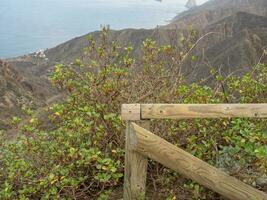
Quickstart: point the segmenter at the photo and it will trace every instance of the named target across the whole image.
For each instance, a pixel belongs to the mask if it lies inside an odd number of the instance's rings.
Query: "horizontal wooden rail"
[[[267,118],[267,104],[124,104],[122,107],[122,120],[134,120],[157,119],[181,119],[204,118],[222,118],[235,117],[258,118]]]
[[[205,162],[197,158],[177,147],[169,143],[163,139],[155,135],[149,131],[139,126],[134,123],[131,123],[129,128],[133,131],[130,131],[130,136],[131,140],[128,140],[131,149],[160,163],[169,168],[174,170],[191,179],[232,200],[267,200],[267,194],[256,189],[240,181],[235,178],[228,175]],[[243,112],[241,108],[242,116],[250,116],[247,111]],[[252,106],[252,110],[256,109],[258,112],[258,107]],[[124,198],[127,199],[137,199],[135,198]],[[234,107],[234,109],[238,109],[240,107]],[[162,107],[165,109],[167,107]]]

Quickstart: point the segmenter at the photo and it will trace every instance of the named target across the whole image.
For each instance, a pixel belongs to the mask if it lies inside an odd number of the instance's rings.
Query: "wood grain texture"
[[[144,199],[145,195],[147,167],[148,161],[147,162],[147,157],[137,152],[133,149],[132,144],[134,141],[134,131],[130,125],[130,123],[128,120],[126,127],[126,138],[125,159],[124,186],[124,190],[123,199],[126,200],[140,200]],[[143,121],[138,123],[143,127],[147,129],[149,129],[150,125],[150,121]]]
[[[130,124],[132,130],[134,130],[134,134],[132,137],[132,146],[135,150],[148,157],[162,164],[167,167],[176,171],[180,173],[186,177],[191,179],[216,192],[232,200],[267,200],[267,194],[264,193],[240,181],[235,178],[228,175],[203,161],[195,157],[181,149],[169,143],[163,139],[159,137],[139,126],[133,123]]]
[[[140,104],[123,104],[121,108],[121,116],[122,120],[133,120],[131,121],[140,120],[141,118],[141,109]]]
[[[267,104],[141,104],[141,119],[180,119],[201,118],[215,118],[232,117],[267,118]]]

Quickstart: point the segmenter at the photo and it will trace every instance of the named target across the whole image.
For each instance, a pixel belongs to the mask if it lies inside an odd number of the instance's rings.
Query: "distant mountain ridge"
[[[198,63],[194,73],[190,79],[192,81],[206,78],[209,73],[211,67],[215,67],[220,68],[221,72],[226,75],[234,72],[240,74],[250,70],[252,66],[258,63],[263,51],[267,46],[267,0],[210,0],[209,2],[184,12],[175,17],[170,24],[154,29],[128,29],[117,31],[111,31],[111,38],[121,43],[125,44],[131,42],[136,49],[134,53],[137,57],[140,51],[138,48],[143,40],[147,38],[151,38],[157,40],[159,44],[164,44],[178,42],[177,34],[185,31],[190,25],[202,35],[212,32],[213,33],[203,39],[198,45],[193,53],[200,58],[203,58],[202,63]],[[26,87],[31,94],[37,97],[35,100],[41,102],[40,100],[45,101],[59,93],[49,84],[47,78],[56,63],[68,63],[73,61],[74,59],[83,55],[83,50],[87,43],[86,35],[84,36],[75,38],[60,45],[54,48],[49,49],[44,52],[45,58],[39,56],[35,54],[28,55],[6,60],[9,64],[18,74],[21,80],[25,80],[27,84],[22,89],[20,85],[17,86],[17,92],[14,92],[14,98],[19,98]],[[186,63],[186,70],[189,71],[193,68],[190,63]],[[97,31],[90,34],[98,38],[99,32]],[[16,113],[11,109],[6,108],[5,112]],[[4,72],[0,70],[0,77]],[[5,88],[7,93],[10,88]],[[0,104],[4,102],[2,97]],[[2,80],[7,79],[4,75]]]
[[[234,14],[238,12],[244,12],[261,16],[267,16],[267,0],[211,0],[206,3],[193,9],[184,12],[174,18],[171,23],[164,27],[167,28],[187,28],[189,24],[198,29],[203,29],[207,26],[221,20]]]

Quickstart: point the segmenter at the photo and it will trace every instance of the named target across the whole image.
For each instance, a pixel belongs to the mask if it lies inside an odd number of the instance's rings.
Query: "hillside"
[[[57,94],[56,90],[52,88],[50,84],[46,78],[38,77],[33,74],[31,69],[27,70],[26,66],[20,65],[21,68],[16,67],[9,63],[0,60],[0,94],[1,92],[0,101],[0,129],[7,130],[10,124],[10,119],[14,116],[23,116],[22,106],[29,106],[33,108],[38,108],[46,105],[46,100]],[[22,64],[26,65],[25,63]]]
[[[8,64],[0,60],[0,91],[1,95],[0,100],[0,113],[1,111],[0,120],[0,129],[6,129],[8,123],[9,122],[5,121],[14,115],[21,115],[20,106],[23,104],[28,104],[33,100],[32,95],[33,89],[31,85],[22,77],[20,73],[11,66]]]
[[[203,40],[203,42],[198,46],[199,52],[204,50],[205,54],[205,61],[211,66],[216,66],[220,68],[222,72],[226,75],[236,71],[236,74],[241,74],[244,72],[250,71],[253,66],[259,62],[265,48],[267,44],[267,17],[260,16],[243,12],[238,12],[234,14],[206,27],[204,33],[214,32],[214,34]],[[208,67],[203,66],[199,71],[199,73],[205,73]],[[266,60],[260,60],[263,62]]]
[[[134,54],[138,56],[140,52],[140,45],[144,39],[151,38],[162,44],[179,44],[179,34],[184,33],[191,24],[198,32],[200,36],[208,33],[213,32],[198,43],[198,45],[193,54],[197,56],[198,62],[194,63],[188,62],[185,63],[184,72],[191,73],[188,80],[193,81],[199,80],[207,77],[212,66],[219,69],[222,74],[226,75],[232,73],[241,74],[250,70],[252,66],[258,63],[263,53],[264,48],[267,46],[267,2],[264,0],[212,0],[202,5],[180,14],[168,25],[154,29],[128,29],[117,31],[111,31],[110,39],[115,40],[122,44],[132,43],[135,50]],[[87,35],[75,38],[56,47],[46,50],[43,55],[39,53],[32,54],[6,60],[17,71],[20,76],[24,78],[27,86],[31,94],[46,101],[57,94],[57,91],[52,87],[47,79],[55,64],[72,62],[75,58],[83,56],[83,50],[87,45]],[[97,31],[90,34],[97,38],[99,37],[99,32]],[[17,92],[16,99],[20,96]]]
[[[244,12],[261,16],[267,16],[267,8],[266,10],[267,2],[264,0],[210,0],[210,1],[202,5],[190,10],[183,13],[175,17],[169,25],[165,26],[167,28],[187,28],[189,24],[198,29],[205,29],[209,25],[215,23],[236,13],[237,12]]]
[[[199,48],[202,53],[204,51],[210,65],[221,65],[228,68],[244,68],[256,63],[262,53],[261,49],[266,45],[265,35],[266,27],[267,7],[267,2],[263,0],[236,0],[232,1],[228,0],[220,1],[216,0],[212,0],[202,5],[180,14],[172,21],[169,25],[150,30],[146,29],[129,29],[117,31],[112,31],[111,36],[111,40],[116,40],[123,44],[130,42],[135,47],[140,46],[140,43],[146,38],[153,38],[161,44],[166,43],[176,43],[178,39],[177,32],[183,32],[191,25],[202,35],[209,32],[215,32],[214,36],[210,36],[205,40]],[[12,60],[16,66],[23,65],[29,61],[28,65],[37,66],[38,73],[36,75],[40,76],[45,75],[53,66],[56,62],[70,62],[74,59],[83,55],[83,49],[87,44],[87,35],[75,38],[74,39],[44,52],[49,61],[45,62],[36,61],[35,57],[31,55]],[[220,49],[222,44],[226,45],[222,49],[226,50],[222,56],[219,52],[214,51],[214,49]],[[254,55],[247,58],[247,50]],[[100,33],[98,32],[91,33],[95,38]],[[248,45],[248,49],[244,49],[244,45]],[[233,55],[233,49],[238,50]],[[180,26],[180,24],[186,24],[186,26]],[[258,43],[253,42],[258,39]],[[229,62],[224,61],[230,59]]]

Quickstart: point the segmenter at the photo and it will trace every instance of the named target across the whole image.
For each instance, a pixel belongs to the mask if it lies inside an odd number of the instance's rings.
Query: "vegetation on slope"
[[[198,35],[192,30],[187,37],[180,36],[180,47],[168,45],[158,45],[155,41],[148,39],[143,42],[141,59],[136,60],[132,56],[133,49],[131,45],[121,46],[115,41],[109,41],[108,30],[104,29],[101,36],[101,42],[96,42],[92,37],[88,38],[89,44],[82,59],[78,59],[68,65],[57,65],[51,77],[51,81],[58,87],[67,92],[69,97],[65,102],[54,105],[47,109],[52,126],[46,129],[41,120],[36,118],[31,110],[25,110],[30,116],[28,123],[20,128],[18,138],[13,141],[0,140],[0,199],[108,199],[110,193],[122,186],[124,155],[124,133],[125,125],[120,119],[120,107],[122,103],[243,103],[265,103],[267,98],[267,67],[263,64],[256,65],[253,71],[241,77],[230,76],[224,78],[215,70],[211,69],[211,75],[215,79],[212,87],[207,86],[205,81],[188,85],[186,81],[186,76],[181,73],[182,62],[194,62],[196,58],[189,53]],[[267,156],[267,126],[266,119],[222,119],[216,120],[199,119],[178,121],[170,120],[153,121],[151,130],[171,142],[200,158],[238,178],[262,190],[266,190]],[[148,195],[153,199],[220,199],[219,196],[188,180],[154,162],[150,162],[148,180],[148,189],[157,191],[158,196]],[[21,120],[15,117],[13,121],[15,127]]]

